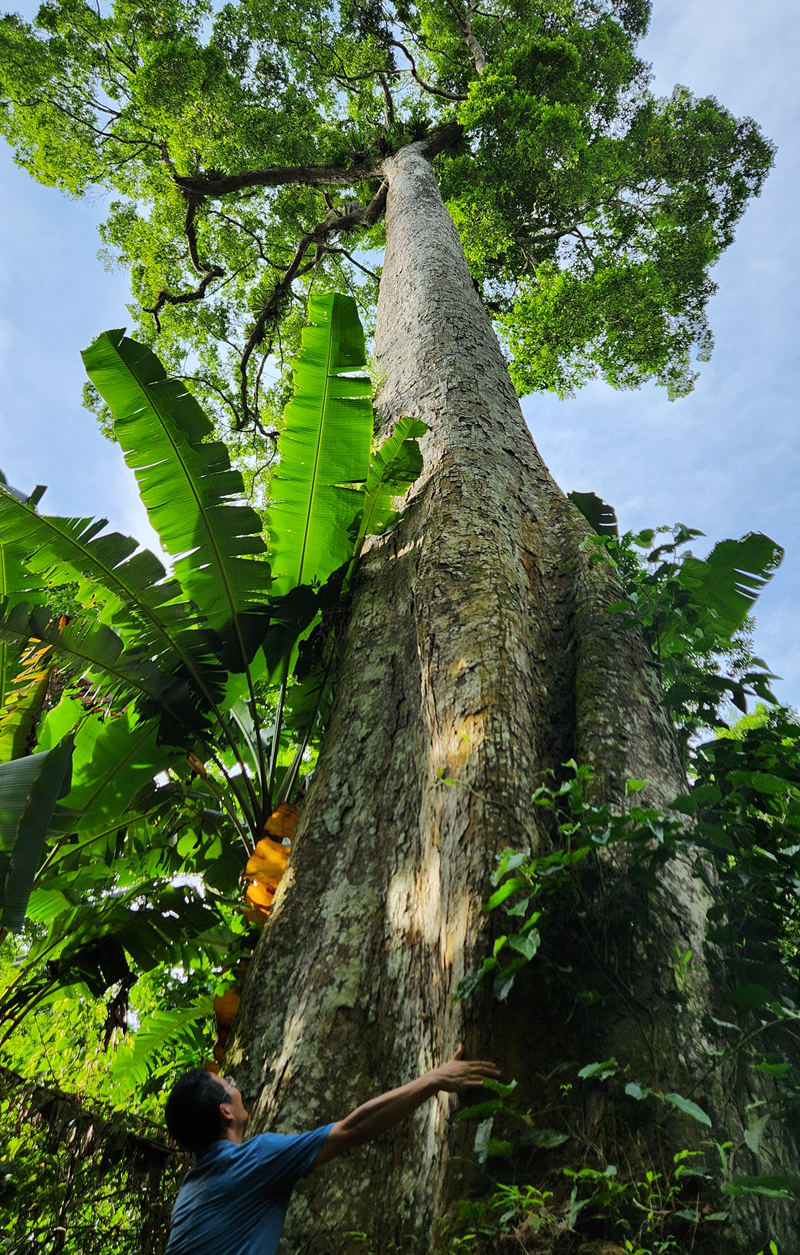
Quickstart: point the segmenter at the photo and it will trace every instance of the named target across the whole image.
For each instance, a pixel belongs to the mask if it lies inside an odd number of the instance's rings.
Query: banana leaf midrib
[[[125,594],[125,599],[132,600],[138,610],[144,614],[187,669],[205,698],[221,727],[225,728],[222,712],[189,655],[142,599],[120,579],[112,569],[90,550],[89,546],[71,537],[66,537],[52,522],[49,516],[37,516],[38,523],[46,527],[63,541],[65,539],[87,558],[89,562],[100,569],[111,583]],[[0,696],[4,696],[4,677],[0,677]],[[27,508],[20,503],[21,510]]]
[[[184,473],[186,481],[189,485],[213,553],[224,591],[230,610],[240,648],[243,666],[246,670],[246,653],[236,605],[221,552],[217,543],[213,528],[209,524],[199,491],[189,467],[173,436],[158,397],[152,383],[145,382],[136,367],[136,363],[126,363],[126,367],[135,378],[137,384],[157,413],[163,430]]]
[[[327,407],[330,388],[330,368],[334,342],[333,327],[333,308],[332,306],[330,333],[327,339],[326,367],[324,377],[324,392],[320,412],[320,420],[317,436],[314,467],[312,475],[308,500],[309,506],[306,516],[301,554],[296,583],[302,584],[303,571],[307,546],[311,528],[311,517],[317,483],[323,436],[325,425],[324,418]]]

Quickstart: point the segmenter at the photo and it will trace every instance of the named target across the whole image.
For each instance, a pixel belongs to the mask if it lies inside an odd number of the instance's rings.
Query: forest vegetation
[[[163,552],[155,555],[96,519],[49,516],[41,492],[0,485],[0,1067],[0,1187],[3,1251],[161,1252],[182,1160],[161,1131],[163,1094],[178,1070],[199,1063],[234,1074],[260,1130],[314,1127],[451,1054],[457,1042],[502,1064],[505,1080],[458,1114],[444,1096],[398,1136],[311,1177],[289,1217],[284,1247],[310,1255],[484,1252],[572,1255],[792,1252],[800,1240],[797,893],[800,870],[800,731],[753,646],[751,610],[783,554],[764,534],[720,541],[703,560],[690,550],[701,533],[682,524],[620,535],[614,511],[590,492],[564,495],[541,463],[516,397],[547,388],[565,397],[595,376],[623,389],[654,380],[680,399],[711,351],[712,269],[771,167],[774,149],[756,124],[682,88],[656,99],[637,48],[650,16],[646,0],[526,0],[497,4],[171,0],[151,6],[47,0],[32,23],[9,13],[0,22],[0,129],[31,176],[72,196],[111,192],[103,255],[131,272],[133,333],[105,330],[84,353],[87,402],[131,469]]]

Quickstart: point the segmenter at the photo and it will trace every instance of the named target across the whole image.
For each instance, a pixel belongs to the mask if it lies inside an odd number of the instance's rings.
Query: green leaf
[[[485,1119],[489,1116],[493,1116],[503,1110],[504,1105],[502,1099],[498,1098],[467,1106],[458,1112],[458,1120]]]
[[[650,1087],[643,1086],[638,1082],[629,1082],[625,1087],[625,1093],[638,1101],[645,1099],[650,1095],[651,1091]]]
[[[503,1083],[486,1077],[483,1082],[484,1087],[496,1093],[502,1098],[509,1098],[517,1087],[518,1083],[515,1079],[508,1083]]]
[[[790,780],[769,773],[757,772],[749,773],[749,782],[752,787],[760,792],[772,795],[779,795],[791,792],[796,785]]]
[[[175,574],[186,596],[195,602],[208,624],[217,631],[232,623],[242,670],[252,656],[245,617],[264,608],[270,589],[270,569],[261,558],[266,553],[258,512],[238,501],[244,489],[241,474],[232,469],[225,445],[207,439],[214,426],[182,382],[167,378],[160,361],[148,348],[117,331],[105,332],[82,354],[89,377],[114,413],[114,432],[129,466],[134,470],[149,518],[173,561]]]
[[[498,959],[494,957],[487,957],[480,969],[463,978],[459,983],[454,998],[454,1003],[458,1003],[468,997],[474,990],[486,974],[498,967]]]
[[[745,983],[728,992],[728,1000],[732,1005],[742,1006],[759,1007],[767,1004],[772,1001],[775,996],[772,991],[760,984],[752,983]]]
[[[216,708],[226,674],[217,656],[224,644],[207,631],[199,630],[199,619],[176,578],[168,578],[163,564],[149,550],[139,548],[137,540],[117,533],[104,533],[105,520],[62,518],[36,515],[11,494],[0,490],[0,536],[29,553],[28,566],[50,585],[78,582],[77,600],[86,606],[102,605],[102,619],[167,672],[182,667],[209,708]]]
[[[591,1063],[580,1069],[577,1074],[579,1079],[588,1079],[595,1077],[600,1080],[604,1080],[613,1075],[619,1070],[619,1066],[615,1058],[613,1057],[606,1061]]]
[[[42,720],[37,733],[37,748],[42,751],[54,748],[70,731],[90,716],[82,700],[66,690],[62,695],[60,701],[47,712]]]
[[[57,801],[68,787],[73,748],[72,741],[68,738],[54,750],[14,760],[0,766],[0,906],[2,910],[1,927],[17,933],[22,928],[29,899]]]
[[[144,785],[151,784],[156,775],[179,762],[183,756],[181,751],[158,744],[158,720],[139,721],[133,711],[129,708],[119,714],[102,718],[93,715],[84,721],[75,736],[72,787],[62,804],[84,813],[75,824],[75,830],[86,831],[100,827],[107,827],[121,818],[132,799]]]
[[[608,535],[618,538],[619,534],[618,522],[615,510],[594,493],[586,493],[572,492],[567,494],[569,499],[586,519],[598,535]]]
[[[741,625],[761,592],[782,561],[784,549],[762,533],[750,533],[739,540],[729,539],[716,544],[704,561],[687,555],[676,578],[681,586],[691,592],[695,600],[706,612],[705,628],[729,639]]]
[[[55,622],[46,607],[35,607],[31,610],[22,602],[5,615],[0,612],[0,638],[19,642],[35,640],[52,646],[56,653],[83,672],[88,670],[117,709],[123,707],[133,698],[139,698],[137,705],[143,716],[159,714],[162,718],[161,738],[172,743],[189,740],[206,732],[208,721],[204,709],[198,707],[195,696],[183,676],[161,671],[144,648],[125,649],[122,638],[107,625],[82,619],[67,623]]]
[[[280,459],[269,484],[274,503],[268,513],[275,592],[283,595],[300,584],[325,583],[329,575],[353,555],[352,527],[363,510],[363,495],[343,486],[367,481],[373,425],[370,378],[350,373],[366,365],[365,342],[354,299],[336,293],[310,297],[307,324],[302,331],[302,347],[294,367],[295,395],[285,411],[285,427],[278,444]]]
[[[509,946],[519,952],[528,961],[532,960],[538,950],[540,942],[540,935],[537,930],[533,929],[524,934],[510,936],[508,942]]]
[[[118,1051],[111,1068],[112,1079],[129,1091],[145,1083],[151,1065],[157,1057],[169,1049],[171,1043],[189,1027],[198,1021],[210,1016],[213,1011],[213,997],[207,996],[191,1007],[179,1010],[157,1009],[143,1019],[135,1035],[132,1051]]]
[[[800,1177],[794,1175],[783,1174],[779,1175],[739,1175],[732,1177],[730,1181],[723,1185],[723,1191],[734,1197],[749,1194],[775,1198],[800,1197]]]
[[[707,1114],[694,1102],[675,1093],[668,1093],[663,1096],[665,1100],[700,1123],[711,1127],[711,1120]]]
[[[546,1150],[554,1149],[563,1144],[569,1139],[569,1135],[552,1129],[544,1128],[526,1130],[520,1137],[520,1144]]]
[[[530,881],[525,876],[515,876],[505,881],[490,897],[483,907],[484,911],[491,911],[501,904],[516,892],[521,889],[529,887]]]
[[[521,958],[513,961],[510,965],[498,972],[493,985],[493,992],[495,997],[499,1000],[504,1001],[508,996],[515,981],[517,973],[520,967],[524,964],[525,960]]]

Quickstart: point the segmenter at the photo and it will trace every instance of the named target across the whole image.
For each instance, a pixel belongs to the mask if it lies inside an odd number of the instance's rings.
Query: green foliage
[[[0,1110],[0,1250],[9,1252],[30,1247],[47,1251],[57,1239],[69,1255],[127,1255],[134,1249],[142,1255],[162,1255],[166,1240],[170,1209],[188,1160],[167,1147],[162,1120],[163,1090],[180,1070],[201,1064],[209,1051],[208,1020],[193,1035],[174,1036],[160,1058],[148,1094],[111,1084],[106,1044],[121,1043],[124,1027],[118,996],[109,1006],[74,991],[34,1010],[4,1046]],[[214,978],[207,967],[176,978],[161,968],[141,977],[130,993],[132,1017],[144,1027],[162,1002],[170,1002],[179,1014],[186,1003],[213,992]],[[25,938],[7,943],[0,954],[0,984],[8,984],[31,936],[31,925]],[[122,1044],[117,1055],[131,1049]]]
[[[20,931],[34,880],[41,861],[42,848],[59,798],[69,791],[73,742],[68,736],[54,749],[0,764],[0,877],[0,927],[3,936],[6,931]]]
[[[369,534],[382,534],[394,524],[398,516],[394,503],[396,498],[402,497],[422,472],[422,457],[417,441],[428,429],[420,420],[404,416],[400,418],[372,458],[364,490],[365,499],[356,541],[356,551],[359,552],[364,539]]]
[[[664,544],[654,529],[617,538],[613,511],[591,493],[571,498],[596,529],[586,543],[592,561],[611,559],[625,585],[626,600],[610,607],[649,640],[668,709],[683,740],[692,787],[665,813],[646,804],[647,782],[629,780],[624,811],[604,802],[591,768],[570,762],[535,791],[532,802],[550,816],[551,845],[538,856],[511,847],[501,852],[485,910],[499,916],[492,956],[460,985],[457,997],[468,997],[484,978],[492,976],[495,997],[505,1001],[527,964],[538,965],[539,979],[557,985],[569,1015],[591,1016],[620,996],[601,951],[606,930],[617,928],[626,936],[647,925],[650,898],[674,858],[686,859],[714,901],[706,921],[709,951],[719,962],[720,1007],[703,1022],[710,1048],[705,1078],[728,1063],[771,1077],[774,1088],[757,1105],[758,1114],[738,1145],[710,1140],[676,1154],[671,1177],[653,1168],[620,1176],[613,1165],[576,1167],[570,1116],[574,1080],[561,1083],[561,1102],[549,1103],[545,1113],[556,1128],[542,1127],[544,1112],[525,1111],[510,1093],[469,1107],[463,1117],[478,1120],[474,1151],[479,1164],[493,1168],[494,1192],[456,1225],[452,1249],[493,1250],[498,1237],[497,1211],[511,1191],[515,1205],[501,1213],[508,1231],[522,1244],[555,1243],[565,1231],[597,1235],[597,1222],[632,1255],[693,1251],[703,1228],[727,1222],[740,1198],[791,1199],[799,1187],[796,1178],[758,1175],[733,1168],[738,1155],[757,1155],[770,1120],[793,1120],[800,1097],[800,1069],[793,1044],[800,1012],[797,997],[800,962],[797,886],[800,875],[800,727],[794,714],[777,706],[767,686],[771,675],[740,634],[746,615],[783,556],[778,546],[759,534],[716,545],[704,562],[683,549],[697,533],[678,526]],[[642,1103],[659,1124],[671,1108],[701,1130],[712,1130],[702,1091],[688,1095],[662,1091],[613,1059],[564,1066],[579,1084],[609,1087],[616,1100]],[[524,1186],[528,1148],[551,1151],[572,1186],[543,1199],[534,1185]],[[771,701],[729,727],[727,693],[742,708],[748,687]],[[692,952],[676,953],[673,968],[677,998],[690,997]],[[579,922],[579,938],[566,939],[563,921]],[[698,744],[700,728],[713,728],[719,735]],[[517,1184],[508,1186],[503,1161],[513,1165]],[[635,981],[634,945],[626,981]],[[624,868],[624,903],[615,869]]]
[[[627,884],[635,887],[622,908],[629,927],[645,923],[649,896],[674,857],[686,858],[715,900],[707,919],[707,940],[725,968],[720,983],[721,1010],[705,1017],[704,1030],[712,1044],[704,1078],[730,1061],[773,1078],[773,1089],[756,1104],[758,1113],[739,1146],[711,1141],[676,1155],[674,1177],[667,1182],[654,1171],[617,1178],[617,1169],[574,1168],[568,1157],[563,1172],[574,1182],[569,1195],[558,1190],[547,1204],[536,1201],[536,1215],[552,1234],[581,1227],[585,1216],[603,1214],[615,1238],[628,1233],[629,1251],[689,1251],[698,1227],[726,1221],[737,1198],[790,1199],[800,1188],[797,1178],[736,1171],[733,1164],[739,1154],[757,1153],[770,1120],[793,1120],[800,1100],[800,1073],[794,1041],[800,1013],[796,992],[800,975],[800,917],[796,892],[800,869],[800,724],[787,710],[762,708],[723,734],[694,748],[691,791],[675,800],[671,815],[639,803],[647,784],[628,781],[629,807],[623,814],[600,800],[592,768],[569,763],[561,783],[553,776],[535,791],[533,802],[553,817],[554,848],[538,857],[510,848],[501,853],[486,910],[503,916],[492,957],[459,987],[458,997],[468,997],[485,976],[493,976],[495,996],[504,1001],[527,963],[539,964],[543,979],[557,981],[573,1013],[587,1014],[618,995],[600,955],[593,957],[614,908],[617,890],[597,891],[614,866],[624,866]],[[527,1148],[558,1150],[572,1135],[569,1114],[573,1081],[562,1083],[563,1128],[541,1128],[541,1113],[519,1108],[512,1087],[464,1110],[462,1118],[478,1120],[474,1153],[480,1164],[507,1159],[520,1166]],[[701,1094],[662,1092],[613,1058],[565,1068],[581,1084],[610,1086],[618,1099],[645,1104],[662,1123],[670,1107],[704,1130],[712,1127]],[[565,919],[581,921],[580,963],[569,963],[561,925]],[[497,1186],[473,1248],[480,1252],[497,1227],[486,1220],[509,1191],[505,1184]],[[678,954],[673,968],[678,992],[691,977],[692,952]],[[525,1208],[505,1213],[521,1234]],[[523,944],[536,931],[536,945]]]
[[[592,494],[571,494],[571,499],[591,523],[596,532],[583,543],[593,562],[608,558],[619,573],[627,598],[608,607],[626,628],[641,630],[652,651],[654,667],[685,756],[699,730],[724,726],[728,703],[746,713],[748,695],[775,703],[769,682],[775,678],[764,661],[751,653],[749,612],[782,561],[784,549],[762,533],[750,533],[739,540],[725,540],[715,545],[705,559],[699,559],[686,546],[703,533],[680,524],[616,536],[608,511],[614,512]]]
[[[169,554],[170,570],[130,538],[104,531],[104,520],[44,517],[19,495],[0,486],[0,524],[5,594],[0,613],[8,710],[0,734],[8,760],[0,764],[0,905],[3,929],[18,933],[0,1002],[5,1057],[34,1079],[13,1045],[33,1027],[47,1038],[66,1004],[90,1007],[105,998],[104,1046],[116,1042],[116,1057],[95,1084],[93,1102],[131,1106],[161,1090],[182,1064],[208,1059],[211,1002],[223,972],[232,969],[254,943],[239,894],[242,871],[277,800],[292,800],[313,756],[335,677],[333,635],[343,582],[369,532],[391,525],[393,497],[405,491],[421,467],[418,421],[401,419],[385,444],[373,450],[369,381],[343,373],[364,364],[364,338],[351,297],[318,297],[298,374],[298,398],[288,407],[276,482],[306,507],[299,550],[291,530],[298,512],[284,501],[271,505],[265,521],[240,499],[244,484],[195,399],[166,374],[150,350],[114,332],[102,335],[85,356],[94,384],[113,409],[116,434],[138,479],[147,510]],[[278,561],[296,555],[273,588],[264,532]],[[103,1177],[101,1142],[90,1137],[89,1176]],[[161,1001],[143,1005],[141,991],[161,982]],[[68,1155],[52,1169],[80,1175],[82,1166]],[[130,1010],[139,1021],[132,1040],[122,1040]],[[271,681],[276,640],[283,674]],[[42,1149],[32,1134],[31,1155]]]
[[[172,557],[175,574],[184,598],[193,602],[211,629],[233,631],[240,652],[234,664],[240,670],[251,660],[245,616],[261,613],[270,589],[269,566],[252,558],[266,555],[261,520],[255,510],[237,500],[244,488],[240,473],[232,469],[225,445],[207,439],[214,427],[194,398],[177,380],[169,379],[157,358],[145,347],[125,338],[122,332],[106,332],[83,355],[88,375],[115,415],[114,430],[129,466],[135,471],[143,503],[167,553]]]
[[[302,334],[302,347],[294,368],[295,396],[286,413],[286,425],[278,443],[280,460],[269,482],[274,505],[270,511],[270,540],[276,592],[288,592],[299,585],[321,584],[352,555],[352,541],[348,537],[362,503],[347,486],[366,481],[370,468],[370,445],[373,427],[370,379],[354,372],[366,366],[364,334],[352,299],[336,294],[310,298],[309,320]]]

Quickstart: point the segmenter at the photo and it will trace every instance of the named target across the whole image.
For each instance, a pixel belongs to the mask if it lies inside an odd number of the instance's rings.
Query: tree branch
[[[473,59],[477,73],[482,74],[486,67],[486,58],[484,50],[475,37],[472,31],[472,19],[477,9],[477,0],[470,0],[464,18],[458,17],[459,24]]]
[[[434,95],[451,101],[458,102],[465,101],[467,97],[435,87],[423,80],[418,73],[413,55],[404,43],[394,39],[388,39],[389,44],[400,49],[408,60],[411,68],[409,72],[417,83],[427,92]]]
[[[294,255],[280,280],[276,282],[269,296],[262,307],[245,345],[240,362],[240,403],[242,418],[238,431],[250,421],[257,421],[257,416],[252,413],[247,394],[248,388],[247,370],[250,358],[257,347],[263,342],[267,326],[276,321],[283,303],[289,294],[294,280],[315,266],[324,252],[324,242],[331,235],[375,225],[383,212],[389,185],[384,181],[368,206],[354,205],[347,214],[341,215],[336,209],[331,209],[320,224],[305,233],[298,244]],[[312,245],[316,247],[316,257],[303,267],[303,259]]]
[[[196,273],[202,277],[199,285],[192,292],[177,294],[171,293],[164,289],[161,290],[153,307],[144,307],[144,311],[153,314],[157,329],[161,331],[159,315],[165,304],[177,305],[197,301],[204,299],[208,284],[215,278],[222,278],[225,274],[224,269],[216,265],[208,265],[202,262],[197,251],[197,242],[194,221],[197,206],[200,198],[188,194],[185,230],[191,263]]]
[[[214,199],[252,187],[275,187],[290,184],[323,187],[352,185],[380,175],[385,156],[376,154],[349,166],[274,166],[219,178],[173,175],[176,185],[186,193],[196,196],[206,196]],[[421,154],[429,160],[458,142],[463,134],[463,128],[458,122],[448,122],[432,131],[422,142]]]

